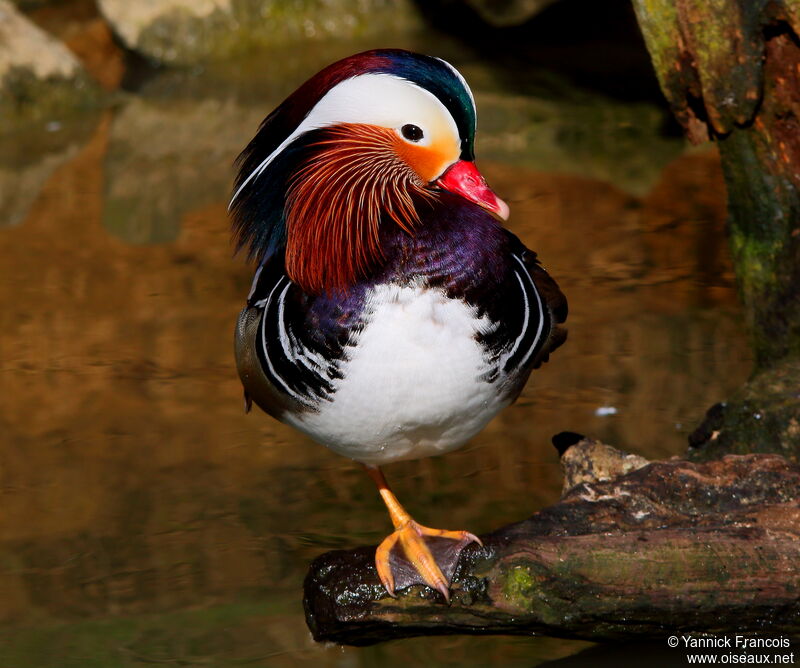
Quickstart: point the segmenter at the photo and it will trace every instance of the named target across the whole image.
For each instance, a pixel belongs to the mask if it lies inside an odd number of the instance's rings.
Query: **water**
[[[0,148],[0,495],[0,666],[131,666],[153,663],[226,666],[534,665],[574,653],[588,644],[544,638],[418,638],[362,649],[317,645],[311,641],[301,612],[301,583],[310,560],[322,551],[378,542],[391,527],[372,484],[357,467],[257,411],[245,416],[232,353],[233,325],[249,286],[251,268],[232,256],[226,211],[233,159],[266,113],[307,76],[362,45],[319,45],[290,60],[260,59],[193,72],[161,73],[102,113],[57,119],[3,138]],[[558,499],[561,479],[551,435],[563,430],[582,432],[654,459],[679,455],[706,408],[744,381],[751,365],[723,235],[724,189],[713,151],[686,149],[680,140],[663,136],[664,110],[647,103],[622,103],[560,85],[540,72],[505,71],[438,36],[399,44],[447,56],[473,81],[479,108],[478,162],[490,184],[513,208],[509,226],[538,254],[570,299],[569,340],[531,380],[523,395],[465,448],[446,457],[398,464],[385,470],[399,497],[422,523],[483,532],[522,518]]]

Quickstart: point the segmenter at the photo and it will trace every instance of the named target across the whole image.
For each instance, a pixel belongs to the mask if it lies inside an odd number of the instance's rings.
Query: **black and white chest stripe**
[[[544,303],[542,298],[524,261],[516,254],[512,252],[511,256],[514,261],[513,273],[519,286],[519,300],[516,307],[522,307],[523,313],[521,325],[508,351],[503,358],[503,370],[507,375],[517,369],[526,369],[543,346],[549,334],[551,326],[549,310]]]
[[[287,395],[305,407],[313,409],[318,407],[321,401],[330,400],[334,392],[333,382],[341,376],[339,369],[340,358],[329,359],[304,336],[304,329],[294,326],[289,312],[291,307],[287,299],[290,290],[295,287],[285,273],[261,278],[259,268],[250,297],[250,306],[261,310],[256,336],[255,347],[262,370],[269,381],[279,392]],[[255,298],[259,293],[267,295],[262,298]],[[268,283],[264,278],[273,278]]]

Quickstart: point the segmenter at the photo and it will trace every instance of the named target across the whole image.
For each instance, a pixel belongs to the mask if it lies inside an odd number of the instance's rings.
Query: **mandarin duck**
[[[334,63],[311,78],[268,115],[237,161],[239,169],[230,206],[238,248],[246,247],[258,264],[247,301],[236,326],[235,353],[248,411],[253,401],[272,417],[293,426],[335,452],[362,464],[377,486],[396,530],[377,547],[375,562],[379,577],[389,594],[414,583],[427,584],[449,600],[449,586],[461,549],[479,539],[469,532],[432,529],[416,523],[392,493],[379,467],[388,463],[443,454],[462,446],[519,395],[529,376],[565,338],[566,300],[555,282],[520,240],[497,221],[508,217],[509,207],[492,192],[474,164],[475,101],[463,76],[445,60],[400,50],[382,49],[358,54]]]

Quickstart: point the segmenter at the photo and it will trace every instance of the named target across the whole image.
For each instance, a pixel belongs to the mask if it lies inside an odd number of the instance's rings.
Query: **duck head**
[[[429,205],[446,190],[506,219],[510,210],[489,188],[474,163],[475,103],[466,81],[452,66],[440,59],[400,50],[373,50],[334,63],[311,78],[265,119],[256,135],[238,159],[239,172],[230,206],[239,247],[248,246],[252,256],[262,259],[284,251],[288,276],[310,294],[349,286],[381,259],[379,228],[383,225],[396,225],[410,235],[419,223],[418,209]]]

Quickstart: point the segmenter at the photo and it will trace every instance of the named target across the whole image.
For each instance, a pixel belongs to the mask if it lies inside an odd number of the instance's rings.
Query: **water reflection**
[[[125,666],[148,662],[280,665],[530,665],[577,651],[584,644],[548,639],[423,639],[360,650],[314,646],[300,612],[300,586],[309,560],[325,549],[375,542],[388,530],[384,511],[368,480],[352,465],[258,412],[245,417],[231,352],[232,327],[249,285],[250,270],[232,257],[225,209],[233,157],[291,81],[272,85],[259,100],[222,94],[205,79],[153,80],[148,90],[94,121],[89,138],[76,133],[55,148],[47,146],[12,186],[30,201],[4,199],[0,224],[0,360],[0,486],[0,619],[4,626],[0,665]],[[711,151],[688,152],[657,134],[657,111],[624,109],[611,104],[580,116],[585,138],[557,131],[558,109],[576,109],[495,89],[488,83],[476,90],[481,108],[482,172],[512,207],[511,228],[536,250],[571,300],[570,339],[529,385],[518,403],[498,417],[468,448],[443,458],[399,464],[386,470],[398,494],[421,521],[484,531],[523,517],[557,498],[561,482],[550,435],[565,429],[591,434],[650,457],[678,455],[704,410],[743,380],[750,366],[723,240],[724,194],[718,163]],[[589,165],[575,146],[622,129],[643,146],[629,161],[600,155]],[[12,165],[23,149],[12,140],[4,148]],[[493,80],[463,56],[477,82]],[[530,108],[553,110],[537,121]],[[616,408],[615,415],[597,415],[602,406]]]

